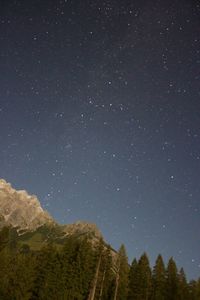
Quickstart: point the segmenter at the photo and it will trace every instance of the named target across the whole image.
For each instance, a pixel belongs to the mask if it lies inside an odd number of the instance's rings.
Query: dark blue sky
[[[81,219],[96,223],[104,234],[106,240],[117,249],[123,242],[126,246],[130,260],[146,251],[153,263],[158,253],[162,254],[166,262],[170,256],[174,257],[179,267],[183,266],[189,278],[197,278],[200,273],[200,238],[199,234],[200,222],[199,180],[200,176],[200,81],[200,6],[197,1],[146,1],[82,0],[16,1],[0,1],[0,66],[1,70],[0,83],[0,176],[10,182],[16,189],[25,189],[37,195],[43,207],[48,210],[57,221],[63,223],[70,223]]]

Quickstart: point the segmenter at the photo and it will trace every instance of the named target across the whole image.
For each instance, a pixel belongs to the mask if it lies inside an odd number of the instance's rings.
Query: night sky
[[[96,223],[106,239],[117,250],[122,242],[126,245],[130,261],[135,257],[139,258],[143,251],[147,252],[153,266],[156,256],[161,252],[166,262],[172,255],[179,267],[183,266],[189,279],[196,278],[200,275],[200,130],[200,5],[198,1],[188,0],[145,1],[141,0],[130,1],[122,0],[70,0],[28,1],[0,0],[0,178],[4,178],[17,189],[26,189],[29,193],[37,195],[43,207],[60,223],[71,223],[81,219]]]

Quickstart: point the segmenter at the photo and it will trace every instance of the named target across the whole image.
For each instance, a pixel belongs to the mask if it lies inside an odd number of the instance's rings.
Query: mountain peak
[[[0,179],[0,189],[6,189],[4,188],[11,189],[12,189],[11,184],[5,181],[7,180],[3,179]]]
[[[87,236],[94,241],[101,239],[104,239],[102,235],[96,224],[85,221],[78,221],[72,224],[62,225],[57,224],[54,220],[48,213],[49,212],[43,210],[38,199],[35,195],[29,195],[26,190],[17,190],[12,187],[10,183],[6,182],[4,179],[0,179],[0,229],[5,226],[11,226],[17,228],[18,233],[23,233],[29,231],[34,231],[38,228],[44,225],[57,225],[61,228],[64,235],[67,236],[73,235],[82,236]]]
[[[6,225],[16,227],[22,230],[34,230],[39,227],[47,223],[56,223],[53,219],[47,212],[43,210],[38,199],[35,195],[29,195],[27,191],[23,190],[16,190],[12,188],[11,184],[6,182],[4,179],[0,179],[0,218],[1,216],[0,228]]]

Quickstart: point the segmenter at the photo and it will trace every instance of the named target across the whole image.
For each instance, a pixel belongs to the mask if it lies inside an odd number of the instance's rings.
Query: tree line
[[[187,281],[183,268],[178,270],[174,259],[170,258],[166,266],[161,255],[158,255],[154,268],[150,267],[148,256],[145,252],[138,260],[134,259],[131,265],[129,266],[125,248],[123,244],[115,254],[112,249],[101,240],[95,246],[91,241],[86,238],[78,238],[74,236],[68,237],[61,248],[52,242],[45,245],[38,251],[32,251],[27,244],[18,245],[15,240],[10,238],[10,233],[9,228],[4,228],[0,233],[0,300],[34,300],[38,299],[45,300],[148,300],[200,300],[200,280]]]

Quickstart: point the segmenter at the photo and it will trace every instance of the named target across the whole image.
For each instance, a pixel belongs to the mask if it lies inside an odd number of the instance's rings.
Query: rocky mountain
[[[86,235],[90,236],[95,239],[103,239],[103,237],[100,231],[97,227],[96,224],[90,223],[83,221],[78,221],[72,224],[64,225],[63,228],[63,232],[65,232],[67,236],[68,235]]]
[[[103,238],[101,233],[95,224],[87,223],[89,222],[79,221],[73,224],[64,225],[60,225],[52,218],[48,212],[43,210],[40,203],[38,199],[35,195],[30,195],[24,190],[16,190],[12,187],[10,183],[7,183],[4,179],[0,179],[0,229],[5,226],[11,226],[17,229],[18,233],[22,234],[23,233],[26,237],[28,232],[37,232],[37,236],[39,234],[43,236],[39,241],[44,240],[50,236],[58,239],[62,239],[71,235],[76,235],[77,237],[86,236],[93,239],[94,241]]]
[[[11,184],[6,182],[4,179],[0,179],[0,229],[4,226],[10,226],[18,228],[18,230],[24,231],[28,230],[33,231],[39,227],[45,224],[54,224],[55,222],[53,218],[49,214],[49,213],[43,210],[37,197],[33,195],[29,195],[25,190],[20,190],[18,191],[12,188]]]

